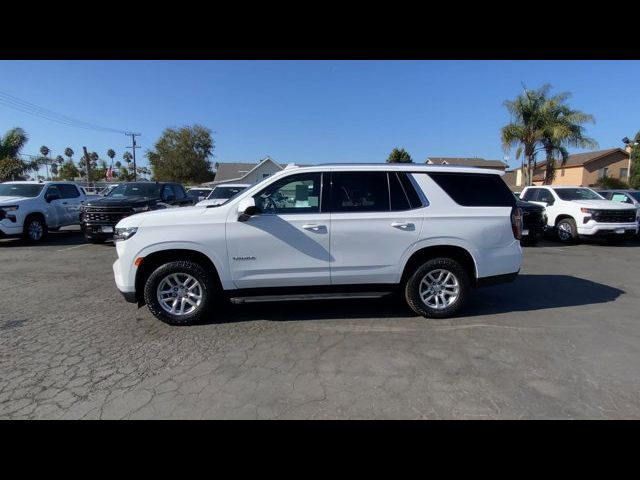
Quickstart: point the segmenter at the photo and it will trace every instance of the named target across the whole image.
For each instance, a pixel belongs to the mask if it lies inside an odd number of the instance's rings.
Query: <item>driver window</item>
[[[545,189],[540,189],[538,195],[538,201],[540,202],[544,202],[548,203],[553,202],[553,198],[549,190]]]
[[[255,205],[262,212],[268,214],[311,213],[318,213],[320,210],[320,199],[321,177],[321,173],[307,173],[288,176],[273,183],[254,196]]]

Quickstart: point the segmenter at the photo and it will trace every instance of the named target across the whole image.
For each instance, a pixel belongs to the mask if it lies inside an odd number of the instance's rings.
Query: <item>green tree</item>
[[[26,170],[26,166],[24,162],[16,158],[5,157],[5,158],[0,159],[0,181],[14,180],[20,178],[25,171]]]
[[[544,129],[544,122],[543,107],[547,99],[547,95],[552,86],[545,85],[536,90],[530,90],[524,89],[524,93],[519,95],[512,101],[508,100],[503,103],[511,116],[511,122],[501,129],[501,140],[504,151],[508,153],[511,148],[516,148],[516,159],[522,158],[521,166],[526,185],[531,185],[537,150],[541,145]]]
[[[617,178],[607,176],[603,176],[603,177],[599,179],[594,186],[599,188],[606,189],[624,189],[629,188],[629,185],[625,182]]]
[[[146,154],[153,171],[154,178],[159,181],[175,181],[183,183],[201,183],[213,179],[214,175],[212,171],[210,158],[214,148],[214,141],[211,134],[211,130],[201,125],[194,125],[175,129],[169,128],[164,131],[152,150],[148,150]]]
[[[555,178],[557,157],[559,156],[561,167],[565,164],[569,155],[567,147],[580,148],[598,148],[598,143],[585,135],[584,123],[595,123],[594,117],[578,110],[573,110],[566,104],[566,100],[570,97],[570,93],[564,92],[546,99],[541,109],[542,123],[542,136],[541,143],[546,155],[545,174],[544,184],[551,184]]]
[[[80,172],[74,163],[70,160],[68,160],[60,167],[59,172],[59,177],[65,180],[73,180],[80,176]]]
[[[25,131],[20,128],[13,128],[5,133],[5,134],[0,140],[0,181],[5,180],[10,180],[20,176],[29,168],[27,164],[19,158],[20,152],[28,141],[28,137]]]
[[[59,164],[57,165],[62,166],[64,162],[64,158],[60,155],[59,155],[57,157],[56,155],[55,161]]]
[[[410,155],[406,150],[402,148],[403,149],[394,148],[389,155],[386,161],[388,163],[413,163],[412,157]]]
[[[635,189],[640,189],[640,131],[636,134],[632,144],[630,156],[631,158],[631,169],[629,181],[630,186]]]
[[[113,165],[113,161],[116,155],[116,152],[112,149],[108,149],[107,154],[107,155],[111,160],[111,165]]]
[[[52,163],[51,166],[51,173],[53,178],[56,178],[59,172],[58,164],[56,163]]]

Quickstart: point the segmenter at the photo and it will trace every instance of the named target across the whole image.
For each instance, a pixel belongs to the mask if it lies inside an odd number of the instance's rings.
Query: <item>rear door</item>
[[[57,184],[58,188],[62,195],[62,205],[64,205],[66,211],[65,220],[65,225],[75,224],[79,223],[80,211],[81,204],[80,193],[75,185],[69,184]]]
[[[403,172],[365,171],[333,171],[331,175],[331,284],[388,284],[397,282],[401,259],[406,250],[417,240],[422,225],[423,217],[422,205],[412,205],[406,191],[409,186],[413,187],[408,176]]]

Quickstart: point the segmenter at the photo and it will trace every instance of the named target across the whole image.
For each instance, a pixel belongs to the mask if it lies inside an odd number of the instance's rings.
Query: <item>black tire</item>
[[[575,222],[573,218],[564,218],[556,224],[556,233],[557,239],[563,243],[568,244],[574,244],[578,242],[579,238],[577,231],[577,227]]]
[[[450,258],[442,257],[429,260],[417,268],[408,279],[405,285],[405,298],[408,305],[414,312],[427,318],[446,318],[455,315],[464,305],[466,301],[470,287],[469,275],[459,262]],[[458,293],[456,299],[449,305],[443,308],[434,308],[421,299],[420,290],[422,281],[428,274],[438,270],[446,271],[452,274],[457,282],[458,286]]]
[[[158,319],[170,325],[189,325],[198,323],[206,319],[218,295],[218,286],[211,274],[200,265],[192,261],[173,261],[160,266],[147,278],[144,288],[144,299],[150,312]],[[161,306],[157,294],[157,290],[162,281],[171,274],[185,274],[194,277],[200,284],[202,297],[201,302],[192,312],[179,315],[170,313]]]
[[[40,215],[31,215],[26,218],[24,223],[23,230],[22,238],[27,242],[33,244],[42,242],[45,238],[47,234],[48,230],[44,218]],[[36,235],[36,232],[39,232],[39,235]]]

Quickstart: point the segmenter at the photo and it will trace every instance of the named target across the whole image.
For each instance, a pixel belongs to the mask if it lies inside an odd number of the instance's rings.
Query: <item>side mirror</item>
[[[54,200],[57,200],[61,198],[59,194],[57,193],[47,193],[45,197],[45,201],[48,203],[49,203]]]
[[[255,201],[253,197],[249,197],[240,201],[238,205],[238,221],[244,222],[248,220],[252,216],[261,213],[259,209],[255,205]]]

